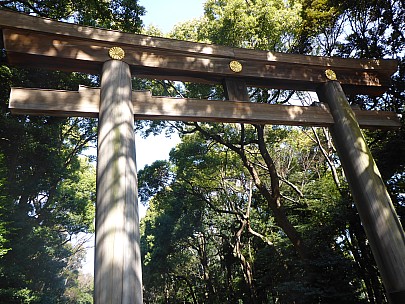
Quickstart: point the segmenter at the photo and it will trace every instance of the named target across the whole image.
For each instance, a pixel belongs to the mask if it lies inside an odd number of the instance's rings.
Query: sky
[[[175,24],[203,16],[203,3],[207,0],[139,0],[139,4],[145,7],[146,12],[142,19],[145,26],[153,25],[159,28],[164,33],[169,33],[173,28]],[[156,160],[167,159],[170,151],[179,141],[178,136],[173,136],[170,138],[166,138],[164,134],[157,136],[151,136],[146,139],[143,139],[138,136],[136,138],[136,150],[137,170],[142,169],[146,164],[150,165]]]
[[[153,25],[159,28],[164,33],[169,33],[175,24],[203,16],[203,4],[206,0],[140,0],[139,4],[145,7],[146,13],[142,19],[145,26]]]
[[[164,33],[169,33],[177,23],[186,21],[203,16],[203,3],[207,0],[139,0],[139,4],[145,7],[146,12],[142,19],[145,26],[153,25],[158,28]],[[152,136],[145,140],[137,136],[136,139],[136,148],[137,170],[141,169],[147,164],[151,164],[156,160],[167,159],[170,151],[179,141],[178,137],[167,138],[163,135],[155,137]]]
[[[139,0],[140,5],[144,6],[147,12],[142,18],[143,22],[146,27],[152,24],[164,33],[169,33],[175,24],[203,16],[203,3],[206,0]],[[180,141],[179,137],[173,134],[169,139],[163,134],[156,136],[149,136],[146,140],[137,135],[135,140],[136,148],[136,156],[137,170],[143,169],[145,165],[149,165],[158,160],[168,159],[170,150],[176,146]],[[82,271],[85,273],[93,274],[94,266],[94,248],[92,247],[94,243],[94,236],[86,243],[88,247],[86,257],[86,261],[84,262]],[[139,204],[140,217],[145,216],[146,208]],[[90,237],[83,234],[81,237]]]

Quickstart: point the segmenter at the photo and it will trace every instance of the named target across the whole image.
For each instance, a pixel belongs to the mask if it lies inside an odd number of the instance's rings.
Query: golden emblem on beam
[[[238,73],[242,71],[242,64],[238,61],[234,60],[230,62],[229,65],[230,68],[233,72]]]
[[[109,49],[109,55],[112,59],[121,60],[125,57],[125,51],[120,47],[113,47]]]
[[[325,74],[328,79],[331,80],[335,80],[337,79],[336,74],[333,70],[329,69],[327,69],[326,71],[325,69]]]

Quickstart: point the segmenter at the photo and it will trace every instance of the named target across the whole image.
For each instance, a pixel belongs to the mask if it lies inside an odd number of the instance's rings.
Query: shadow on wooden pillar
[[[110,60],[104,64],[102,73],[99,118],[97,178],[96,233],[95,260],[95,273],[94,300],[95,304],[142,304],[141,260],[139,238],[139,222],[137,198],[137,181],[135,159],[135,147],[134,116],[132,104],[131,76],[128,64],[117,60]]]
[[[317,92],[320,100],[328,104],[335,123],[330,129],[347,179],[360,217],[385,286],[388,298],[390,303],[401,304],[405,303],[405,238],[403,229],[393,206],[389,195],[373,158],[364,139],[354,114],[338,81],[330,81],[319,88]]]
[[[249,97],[245,80],[238,78],[225,78],[223,82],[224,90],[226,99],[234,101],[249,101]]]

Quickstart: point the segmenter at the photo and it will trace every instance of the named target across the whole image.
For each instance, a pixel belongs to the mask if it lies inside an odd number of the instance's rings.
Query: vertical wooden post
[[[97,182],[96,231],[95,266],[95,304],[142,304],[142,288],[139,237],[139,223],[137,199],[137,183],[135,157],[134,117],[131,99],[131,76],[128,64],[118,60],[110,60],[105,63],[103,67],[101,85],[101,95],[99,115]]]
[[[245,80],[240,78],[226,78],[223,80],[223,84],[225,96],[228,100],[237,101],[249,101],[249,96]]]
[[[396,304],[405,303],[405,239],[404,232],[377,167],[364,139],[354,115],[339,82],[331,81],[320,87],[317,92],[320,100],[328,103],[335,123],[330,129],[347,179],[360,217],[385,287],[389,301]]]

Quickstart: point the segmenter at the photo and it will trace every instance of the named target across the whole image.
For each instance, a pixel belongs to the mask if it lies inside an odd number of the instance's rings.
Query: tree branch
[[[300,197],[304,197],[303,193],[299,190],[298,186],[297,186],[290,182],[286,179],[281,177],[282,176],[278,175],[279,179],[283,182],[285,183],[293,189]]]
[[[313,127],[312,126],[312,130],[315,137],[316,142],[318,145],[330,168],[332,173],[333,178],[335,183],[339,190],[341,185],[340,182],[336,169],[327,152],[323,147],[315,128]]]

